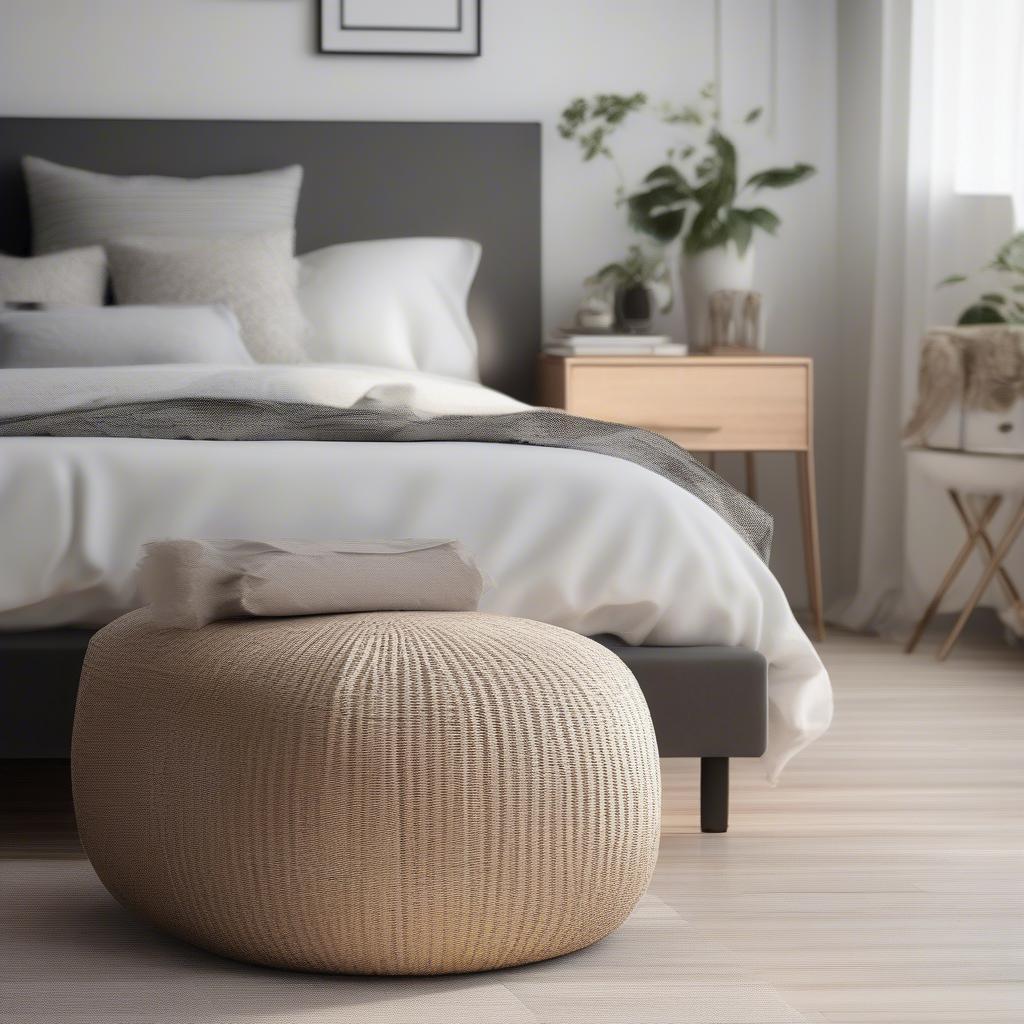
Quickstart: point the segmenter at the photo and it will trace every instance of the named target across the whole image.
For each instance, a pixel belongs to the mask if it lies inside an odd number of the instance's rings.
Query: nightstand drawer
[[[578,364],[569,367],[566,388],[567,410],[581,416],[626,423],[652,429],[695,451],[806,450],[810,440],[809,403],[810,386],[808,368],[802,365],[686,365],[679,360],[669,365],[644,364],[638,365]]]

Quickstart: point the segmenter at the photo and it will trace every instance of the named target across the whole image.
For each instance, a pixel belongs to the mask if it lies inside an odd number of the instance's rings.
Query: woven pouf
[[[618,657],[588,639],[544,623],[487,614],[411,612],[224,621],[193,631],[157,628],[146,610],[126,614],[93,637],[85,662],[75,718],[72,762],[75,805],[83,845],[103,883],[119,901],[176,935],[231,958],[293,969],[364,974],[431,974],[484,970],[540,960],[588,946],[618,927],[645,891],[655,864],[659,831],[659,766],[651,720],[637,682]]]

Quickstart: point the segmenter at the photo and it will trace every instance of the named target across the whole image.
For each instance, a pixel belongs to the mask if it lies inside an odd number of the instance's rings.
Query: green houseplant
[[[691,340],[700,344],[708,294],[722,288],[749,290],[753,284],[754,250],[752,243],[757,232],[775,233],[781,222],[777,214],[757,200],[762,190],[786,188],[813,176],[816,168],[806,163],[764,169],[742,179],[736,145],[720,128],[714,89],[705,85],[697,101],[677,107],[665,103],[653,109],[645,93],[599,94],[591,98],[576,98],[563,110],[558,129],[562,137],[578,144],[584,162],[602,157],[616,160],[609,140],[632,114],[651,109],[662,123],[684,131],[685,137],[666,151],[666,160],[647,173],[636,188],[629,189],[621,169],[617,199],[627,207],[630,226],[666,247],[681,240],[684,257],[683,278]],[[759,121],[763,111],[756,107],[742,121],[747,127]]]
[[[613,293],[616,318],[627,330],[644,331],[650,326],[653,307],[656,303],[660,312],[667,312],[672,306],[672,292],[668,265],[661,253],[653,254],[638,245],[632,245],[623,260],[607,264],[586,280],[586,284]]]
[[[958,324],[965,325],[989,323],[1024,324],[1024,232],[1018,232],[1002,245],[993,258],[982,270],[996,272],[1009,278],[1005,291],[988,291],[963,311],[958,320]],[[955,274],[949,276],[939,283],[939,288],[968,281],[969,275]]]

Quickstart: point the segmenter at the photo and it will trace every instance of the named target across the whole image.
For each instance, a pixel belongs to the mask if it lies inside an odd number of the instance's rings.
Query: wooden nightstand
[[[696,356],[674,357],[593,356],[540,356],[540,404],[582,416],[644,427],[666,436],[688,450],[701,453],[746,452],[748,494],[756,498],[754,452],[795,452],[797,459],[808,593],[817,638],[824,638],[818,523],[813,452],[813,371],[811,358],[778,356]]]

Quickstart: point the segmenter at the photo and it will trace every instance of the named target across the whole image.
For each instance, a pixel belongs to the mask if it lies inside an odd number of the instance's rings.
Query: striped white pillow
[[[157,176],[116,176],[67,167],[28,155],[22,159],[31,208],[34,253],[47,253],[75,247],[102,244],[122,237],[222,238],[294,229],[302,172],[299,165],[263,172],[189,179]]]

